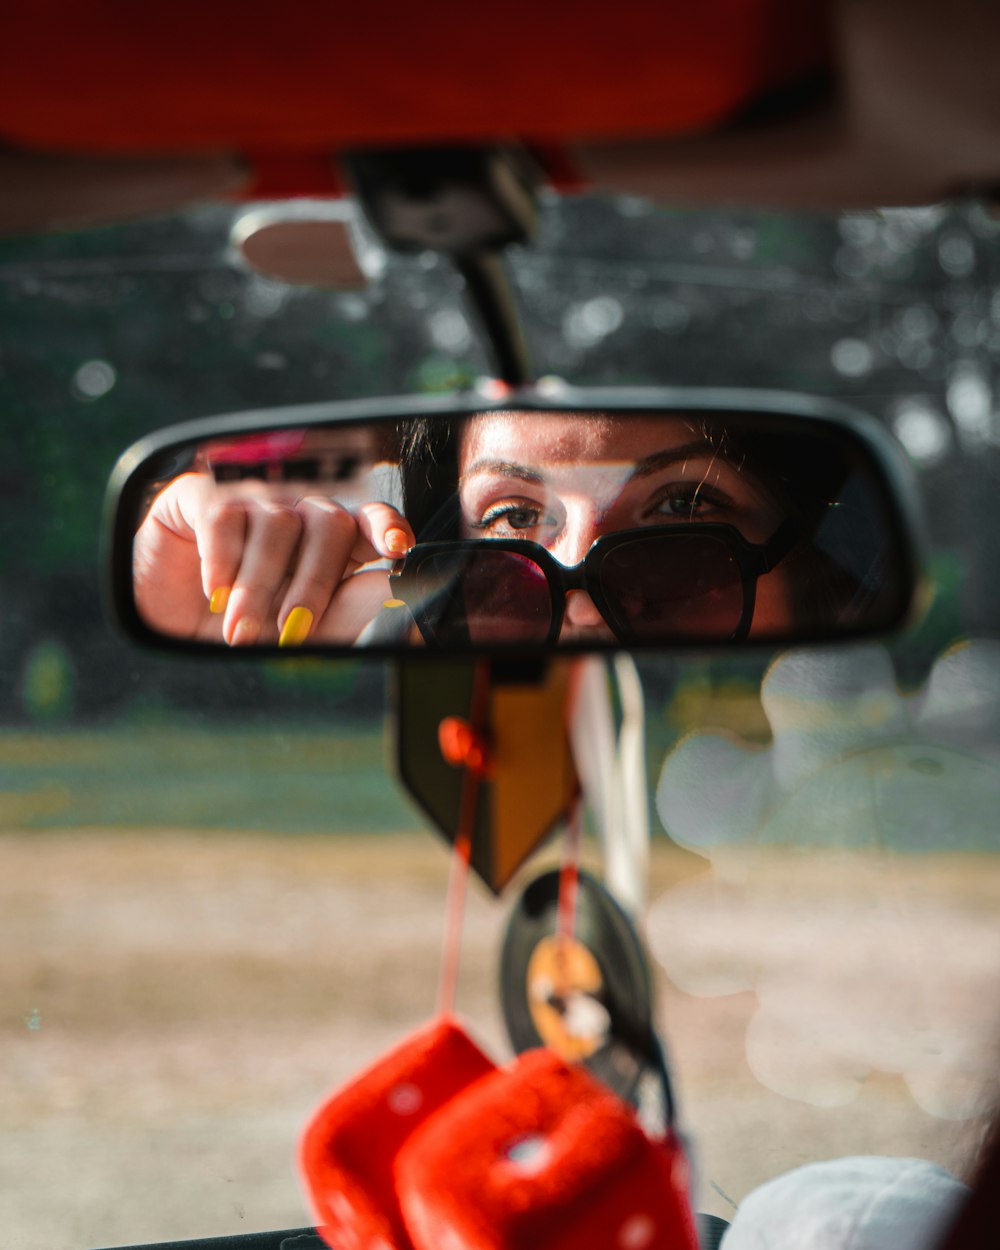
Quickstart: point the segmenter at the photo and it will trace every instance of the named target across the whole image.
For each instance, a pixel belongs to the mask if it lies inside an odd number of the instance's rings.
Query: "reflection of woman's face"
[[[526,539],[544,545],[564,566],[578,565],[596,539],[610,532],[675,523],[711,522],[733,526],[749,543],[763,544],[775,533],[788,511],[749,469],[708,440],[695,418],[623,418],[571,415],[540,416],[506,412],[473,417],[464,427],[459,460],[459,489],[464,537]],[[787,624],[791,613],[787,579],[780,566],[759,579],[751,635]],[[612,634],[585,591],[572,590],[567,597],[562,640],[611,640]]]

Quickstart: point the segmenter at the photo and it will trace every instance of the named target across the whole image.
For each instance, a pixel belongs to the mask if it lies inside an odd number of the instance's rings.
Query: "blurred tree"
[[[314,671],[295,678],[240,665],[215,668],[208,684],[202,666],[139,655],[108,634],[100,616],[97,552],[103,488],[118,453],[152,428],[210,413],[367,395],[455,389],[487,368],[460,304],[459,284],[444,265],[424,256],[392,259],[366,291],[341,293],[283,286],[235,266],[227,239],[236,210],[220,206],[103,230],[0,241],[0,586],[5,602],[1,649],[4,717],[24,716],[13,679],[42,638],[52,637],[73,660],[76,715],[94,715],[156,695],[227,716],[265,699],[302,713],[350,690],[380,696],[381,678],[318,682]],[[983,524],[997,501],[996,377],[1000,346],[997,223],[977,206],[835,216],[668,210],[631,198],[579,197],[545,204],[538,246],[512,255],[511,266],[537,370],[581,383],[756,386],[840,396],[885,420],[899,433],[921,467],[930,524],[944,549],[962,547],[969,620],[995,620],[1000,602],[1000,526]],[[956,612],[939,612],[933,630],[950,628]]]

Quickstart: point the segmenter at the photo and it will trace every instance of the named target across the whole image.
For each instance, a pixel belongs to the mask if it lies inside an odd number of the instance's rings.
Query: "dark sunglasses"
[[[596,539],[581,563],[569,568],[559,563],[544,546],[522,539],[482,539],[418,543],[389,575],[395,596],[408,605],[424,640],[430,645],[553,644],[562,629],[568,591],[584,589],[617,639],[624,644],[647,643],[739,641],[746,638],[753,618],[757,580],[787,554],[798,539],[798,528],[790,519],[764,545],[749,544],[734,527],[713,523],[683,523],[608,533]]]

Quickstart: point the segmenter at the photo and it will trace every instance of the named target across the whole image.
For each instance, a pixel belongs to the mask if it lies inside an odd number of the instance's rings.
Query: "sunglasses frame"
[[[606,596],[599,575],[605,559],[614,551],[635,541],[663,538],[710,537],[722,541],[731,554],[740,573],[743,603],[739,622],[728,637],[710,641],[745,642],[752,622],[758,578],[773,569],[793,548],[801,535],[796,521],[787,518],[765,544],[752,544],[734,527],[716,522],[680,523],[635,528],[603,534],[594,541],[582,561],[572,567],[561,564],[546,547],[530,540],[512,538],[463,539],[418,543],[391,569],[390,580],[395,596],[407,604],[425,642],[432,646],[449,646],[459,641],[470,643],[470,638],[439,640],[430,610],[421,604],[414,583],[417,563],[436,555],[491,550],[505,551],[527,558],[542,570],[549,591],[551,614],[546,638],[531,641],[530,645],[551,645],[558,639],[565,617],[567,593],[572,590],[585,590],[618,641],[629,646],[641,641],[633,636],[627,619]],[[691,636],[685,635],[677,641],[691,642]]]

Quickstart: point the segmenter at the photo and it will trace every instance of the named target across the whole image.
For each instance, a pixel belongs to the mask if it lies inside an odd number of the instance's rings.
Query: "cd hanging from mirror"
[[[583,870],[579,875],[573,932],[564,936],[559,929],[560,871],[551,869],[528,884],[509,917],[501,953],[500,982],[503,1015],[511,1042],[517,1053],[544,1045],[569,1062],[582,1062],[624,1100],[637,1103],[641,1077],[658,1062],[658,1043],[653,1032],[651,976],[643,946],[630,919],[602,884]]]

